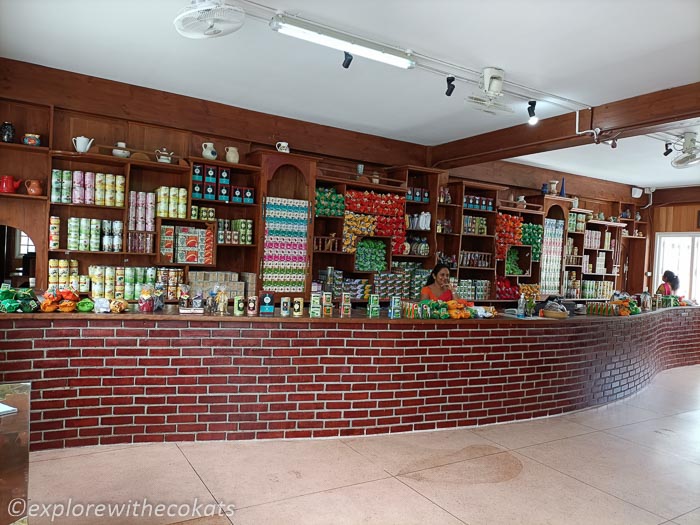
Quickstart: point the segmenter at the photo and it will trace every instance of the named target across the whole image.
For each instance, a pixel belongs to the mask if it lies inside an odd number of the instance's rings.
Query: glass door
[[[665,271],[669,270],[675,273],[679,278],[679,288],[676,293],[680,296],[695,298],[700,297],[700,271],[698,267],[700,260],[700,234],[671,233],[657,233],[654,270],[654,291],[662,281],[662,276]]]

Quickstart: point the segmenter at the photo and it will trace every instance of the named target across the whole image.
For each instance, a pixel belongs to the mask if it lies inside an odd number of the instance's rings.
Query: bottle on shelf
[[[525,310],[526,302],[524,294],[521,293],[518,301],[517,310],[517,314],[516,314],[518,318],[524,318],[525,316]]]

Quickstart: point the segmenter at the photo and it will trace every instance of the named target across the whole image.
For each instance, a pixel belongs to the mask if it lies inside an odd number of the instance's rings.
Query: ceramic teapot
[[[217,158],[218,154],[214,147],[214,144],[211,142],[206,142],[202,144],[202,156],[207,159],[214,160]]]
[[[0,176],[0,192],[5,193],[14,193],[18,189],[21,182],[20,180],[16,180],[11,176]]]
[[[81,137],[76,137],[72,138],[72,142],[77,152],[84,153],[88,152],[94,140],[83,136],[79,136]]]
[[[42,181],[35,179],[31,180],[25,180],[24,183],[28,195],[40,196],[43,195]]]
[[[159,150],[155,150],[155,155],[158,162],[165,163],[171,163],[172,157],[174,154],[174,152],[168,152],[166,148],[164,147]]]

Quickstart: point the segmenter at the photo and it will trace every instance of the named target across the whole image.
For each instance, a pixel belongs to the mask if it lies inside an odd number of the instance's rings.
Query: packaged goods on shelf
[[[286,293],[299,293],[305,291],[307,259],[307,232],[309,213],[309,202],[304,200],[267,197],[264,211],[265,229],[264,248],[262,278],[262,288],[267,291]]]
[[[519,251],[515,249],[510,248],[507,252],[505,264],[505,273],[508,275],[521,275],[525,272],[519,267]]]
[[[231,298],[238,296],[245,296],[245,282],[239,281],[239,274],[235,272],[217,271],[190,271],[188,274],[189,285],[193,291],[201,290],[206,293],[219,285],[225,285],[228,293]]]
[[[370,295],[372,292],[372,286],[369,279],[355,279],[347,278],[343,280],[342,291],[343,294],[348,293],[352,299],[361,300],[368,300]]]
[[[174,258],[174,262],[178,263],[199,264],[213,264],[214,237],[213,230],[209,229],[203,229],[186,226],[176,226],[174,229],[174,244],[173,248]]]
[[[156,217],[167,218],[187,218],[188,208],[187,210],[188,190],[185,188],[171,187],[165,186],[161,186],[156,189]]]
[[[499,276],[498,275],[496,284],[497,298],[498,299],[516,300],[520,297],[520,292],[518,284],[505,277]]]
[[[315,208],[315,217],[324,216],[343,217],[345,210],[345,198],[343,194],[338,193],[335,188],[316,187]]]
[[[584,249],[601,249],[601,232],[594,230],[586,230],[584,236]]]
[[[347,190],[345,197],[345,210],[365,214],[403,217],[405,212],[405,206],[406,198],[397,194],[387,193],[376,193],[372,191],[367,191]]]
[[[387,266],[386,245],[382,240],[376,240],[369,238],[364,238],[357,243],[355,255],[355,269],[358,271],[376,271],[380,272],[385,270]]]
[[[231,220],[225,219],[217,219],[217,244],[232,245],[249,245],[253,244],[253,221],[250,219],[235,219]]]
[[[508,246],[515,245],[521,245],[523,217],[508,215],[510,214],[499,213],[497,217],[496,226],[496,260],[503,260],[505,259]]]
[[[53,168],[51,175],[50,201],[54,203],[69,204],[83,204],[116,207],[123,207],[125,202],[125,176],[120,174],[108,174],[77,170],[62,170]]]
[[[582,280],[581,283],[581,293],[583,299],[606,299],[612,296],[614,289],[614,282],[610,281],[604,281]]]
[[[124,226],[123,221],[119,220],[73,217],[69,217],[67,221],[66,249],[72,251],[115,252],[121,252],[123,248],[123,234]],[[61,225],[60,217],[51,217],[49,223],[49,249],[60,250],[59,242]]]
[[[463,217],[463,225],[462,232],[463,234],[482,235],[487,235],[487,221],[485,217],[476,217],[467,215]]]
[[[383,272],[376,275],[374,279],[374,294],[376,294],[382,299],[387,299],[396,296],[406,298],[410,297],[411,287],[411,275],[404,273],[395,273]]]
[[[532,247],[532,262],[538,262],[541,258],[543,237],[544,227],[538,224],[523,223],[521,227],[522,234],[521,241],[523,245],[528,245]]]
[[[561,270],[564,240],[564,221],[559,219],[545,218],[544,233],[542,251],[541,281],[540,285],[543,294],[556,294],[560,293],[561,283]]]
[[[368,236],[374,236],[376,227],[376,216],[362,214],[346,211],[344,217],[343,232],[342,251],[348,253],[354,253],[356,249],[356,244],[359,237]]]
[[[478,196],[472,195],[464,195],[463,200],[463,208],[468,209],[477,209],[487,211],[494,211],[494,199],[492,198]]]
[[[465,268],[490,268],[492,263],[491,261],[492,255],[491,253],[484,252],[462,251],[460,253],[459,266]]]
[[[457,292],[460,297],[467,300],[488,300],[490,297],[490,289],[491,283],[487,280],[476,280],[469,279],[465,280],[460,280],[457,286]]]

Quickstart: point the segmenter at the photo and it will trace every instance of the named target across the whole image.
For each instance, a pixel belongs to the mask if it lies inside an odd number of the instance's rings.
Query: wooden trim
[[[385,138],[263,113],[175,94],[8,59],[0,58],[0,88],[5,98],[34,101],[59,108],[185,130],[193,132],[232,138],[272,146],[278,141],[287,140],[294,151],[301,151],[324,156],[333,156],[386,165],[410,164],[423,165],[428,151],[426,146]]]

